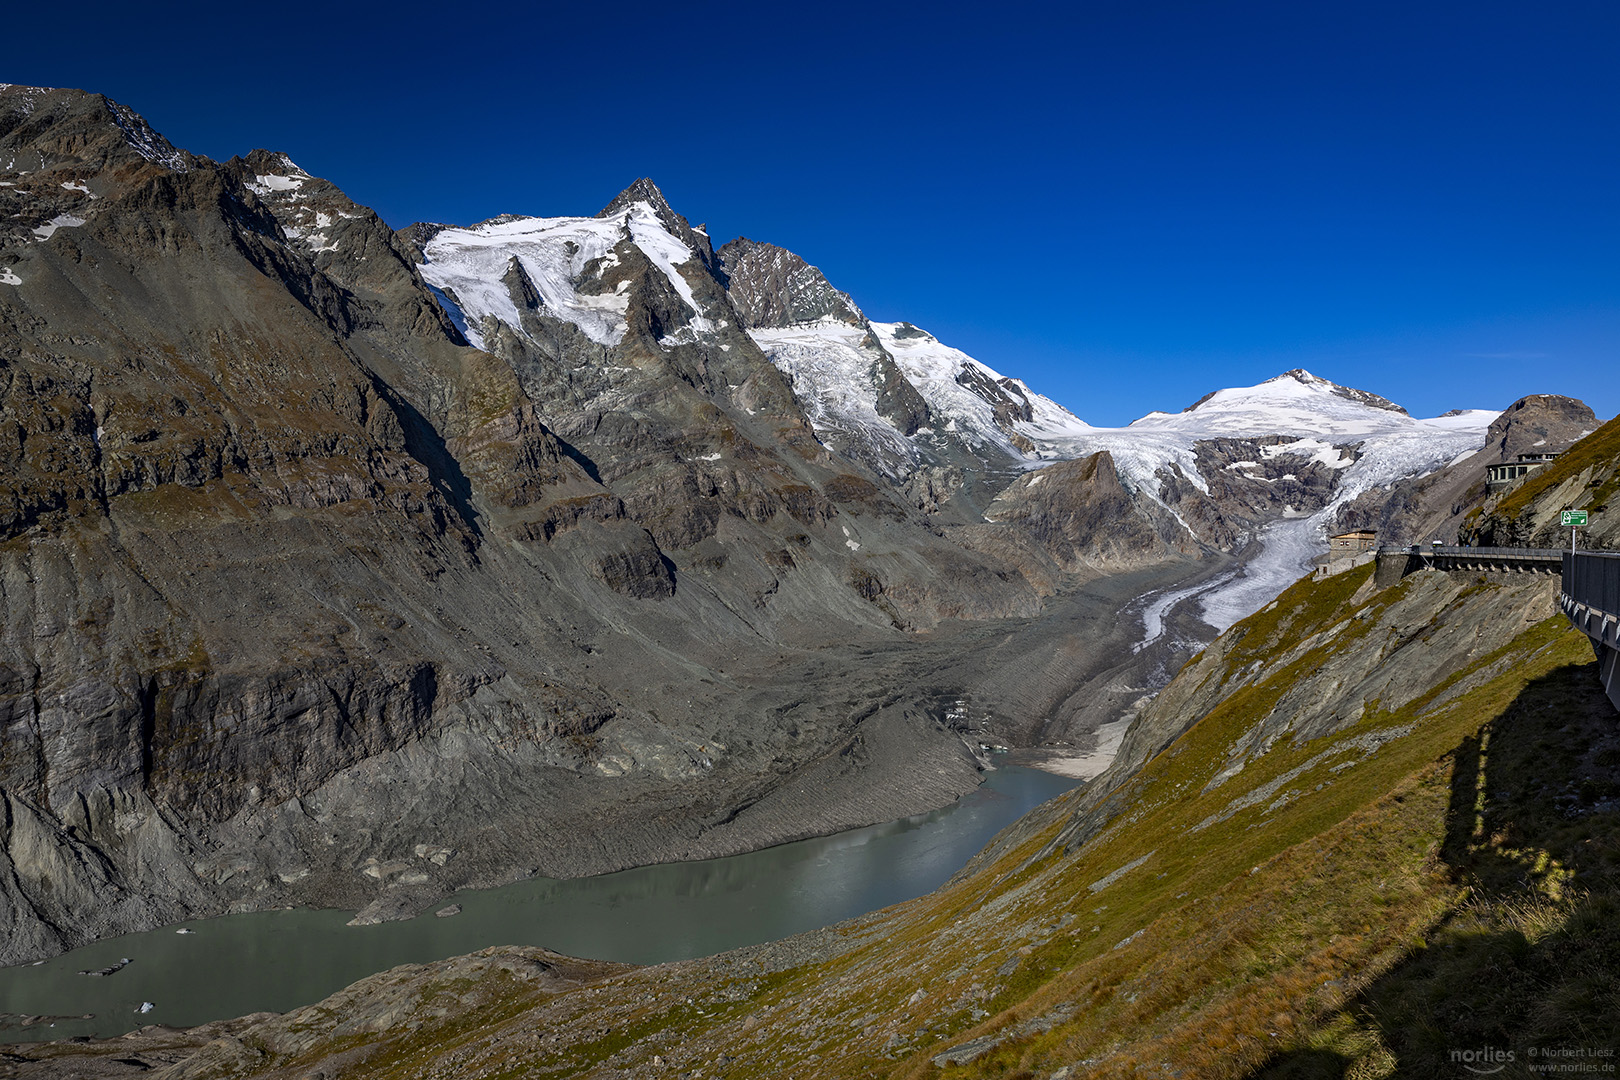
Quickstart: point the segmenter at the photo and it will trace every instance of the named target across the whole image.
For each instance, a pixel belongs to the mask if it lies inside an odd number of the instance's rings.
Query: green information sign
[[[1561,518],[1560,523],[1562,527],[1583,527],[1588,525],[1588,516],[1586,511],[1577,511],[1567,510],[1561,512]]]

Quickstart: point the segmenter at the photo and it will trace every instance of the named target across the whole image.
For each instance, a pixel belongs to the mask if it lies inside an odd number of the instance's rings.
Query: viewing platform
[[[1376,579],[1378,587],[1385,587],[1420,569],[1449,571],[1534,573],[1550,575],[1562,573],[1564,550],[1516,547],[1472,547],[1452,545],[1413,545],[1409,547],[1378,549]]]
[[[1599,661],[1602,681],[1610,700],[1620,709],[1620,553],[1580,552],[1561,552],[1562,567],[1561,608],[1572,624],[1590,638]]]
[[[1558,549],[1469,547],[1445,545],[1415,545],[1408,547],[1376,549],[1375,582],[1380,589],[1395,584],[1407,575],[1423,569],[1471,572],[1561,574],[1560,607],[1571,623],[1591,640],[1599,662],[1602,681],[1609,699],[1620,709],[1620,552],[1576,552]]]

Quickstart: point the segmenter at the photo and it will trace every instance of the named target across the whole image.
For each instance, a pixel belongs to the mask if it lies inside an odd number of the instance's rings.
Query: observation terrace
[[[1602,681],[1610,699],[1620,710],[1620,553],[1582,552],[1561,552],[1562,578],[1560,606],[1573,625],[1590,638],[1599,661]]]

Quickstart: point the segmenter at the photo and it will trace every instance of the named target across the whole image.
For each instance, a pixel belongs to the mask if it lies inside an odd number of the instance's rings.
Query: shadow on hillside
[[[1446,831],[1439,855],[1458,883],[1470,887],[1470,899],[1429,936],[1427,943],[1349,1002],[1319,1048],[1282,1054],[1252,1075],[1268,1079],[1299,1078],[1542,1076],[1535,1066],[1584,1063],[1593,1076],[1620,1072],[1620,718],[1602,692],[1594,663],[1564,667],[1529,685],[1503,715],[1458,747]],[[1548,1050],[1599,1052],[1597,1058],[1549,1058]]]

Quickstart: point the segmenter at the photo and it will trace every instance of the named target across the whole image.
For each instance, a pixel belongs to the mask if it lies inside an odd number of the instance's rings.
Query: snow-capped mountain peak
[[[1179,413],[1152,412],[1123,428],[1064,431],[1044,440],[1043,455],[1061,459],[1106,449],[1111,451],[1126,483],[1159,495],[1161,470],[1172,464],[1202,488],[1195,459],[1197,444],[1214,440],[1289,437],[1301,458],[1348,470],[1345,484],[1358,490],[1443,466],[1462,451],[1478,447],[1497,412],[1484,410],[1455,410],[1446,416],[1420,420],[1387,399],[1295,369],[1255,385],[1214,391]]]
[[[724,324],[733,320],[789,379],[800,406],[823,441],[905,487],[920,469],[931,493],[945,472],[996,472],[1108,452],[1112,470],[1130,497],[1189,544],[1236,550],[1278,521],[1298,535],[1288,560],[1315,549],[1338,508],[1364,492],[1438,469],[1481,446],[1495,412],[1469,409],[1430,419],[1415,418],[1390,400],[1295,368],[1252,386],[1217,389],[1181,412],[1153,412],[1122,428],[1094,427],[1055,402],[907,322],[872,322],[814,266],[787,250],[741,238],[713,251],[707,234],[691,229],[649,180],[637,180],[595,217],[502,217],[468,228],[442,228],[423,235],[421,277],[440,294],[470,341],[482,348],[499,323],[521,334],[535,311],[576,325],[593,342],[618,346],[627,331],[632,279],[626,260],[668,280],[667,299],[678,295],[685,324],[662,322],[661,346],[692,342],[729,350],[719,339]]]
[[[1123,485],[1171,512],[1188,533],[1207,543],[1211,537],[1189,522],[1222,516],[1219,506],[1230,508],[1232,521],[1251,521],[1219,546],[1235,549],[1263,536],[1266,551],[1205,607],[1205,618],[1220,629],[1254,610],[1305,569],[1322,549],[1339,510],[1365,492],[1434,472],[1482,447],[1496,410],[1455,410],[1437,418],[1415,418],[1389,400],[1295,369],[1256,385],[1215,391],[1180,413],[1153,412],[1123,428],[1076,430],[1043,440],[1038,451],[1045,457],[1066,460],[1108,450]]]
[[[637,204],[645,204],[665,228],[673,234],[684,232],[690,228],[685,219],[674,211],[657,185],[649,178],[639,178],[621,192],[594,216],[605,219],[618,218],[624,211]]]
[[[1152,412],[1132,423],[1131,428],[1194,429],[1213,433],[1223,430],[1239,433],[1270,425],[1278,430],[1321,431],[1324,419],[1332,425],[1334,434],[1354,434],[1365,431],[1380,430],[1409,416],[1404,408],[1376,394],[1344,386],[1297,368],[1255,385],[1214,390],[1178,413]]]
[[[1317,410],[1342,411],[1341,407],[1326,399],[1333,398],[1359,406],[1406,415],[1406,409],[1379,395],[1340,385],[1297,367],[1254,386],[1213,391],[1184,409],[1183,413],[1203,412],[1206,417],[1215,413],[1263,409],[1269,406],[1284,409],[1301,405]],[[1149,417],[1166,415],[1153,412]]]
[[[620,264],[623,243],[633,245],[658,269],[693,313],[687,328],[696,333],[711,332],[716,326],[696,297],[685,268],[695,257],[707,263],[707,243],[672,212],[652,181],[642,180],[631,186],[596,216],[545,218],[506,215],[466,228],[440,228],[423,244],[422,278],[435,290],[470,342],[483,349],[493,320],[521,333],[524,323],[512,281],[513,266],[526,278],[547,314],[575,325],[594,343],[612,346],[622,342],[626,329],[627,280],[603,288],[604,275]]]

